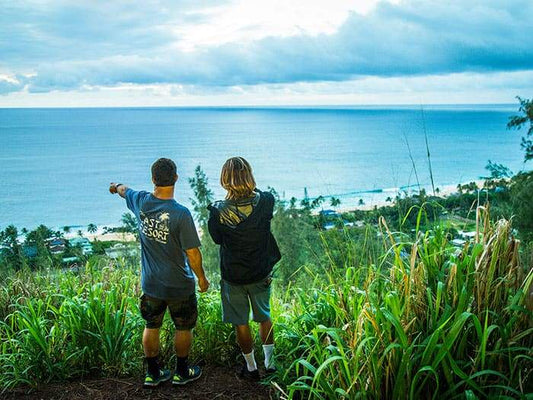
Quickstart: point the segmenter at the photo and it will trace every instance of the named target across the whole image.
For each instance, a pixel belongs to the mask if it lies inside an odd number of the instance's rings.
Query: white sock
[[[242,353],[244,357],[247,364],[248,371],[252,371],[257,370],[257,366],[254,355],[254,350],[248,354],[246,354]]]
[[[265,358],[264,362],[265,368],[269,369],[274,367],[274,355],[273,357],[274,344],[266,344],[268,345],[263,345],[264,357]]]

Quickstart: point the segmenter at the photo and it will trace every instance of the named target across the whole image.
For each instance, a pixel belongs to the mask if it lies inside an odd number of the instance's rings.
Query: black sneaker
[[[168,381],[171,377],[171,374],[169,370],[160,370],[158,376],[154,376],[148,372],[146,373],[143,385],[144,388],[153,388],[164,382]]]
[[[172,382],[173,385],[184,385],[188,383],[198,379],[201,376],[202,372],[201,368],[198,366],[191,366],[187,368],[187,375],[184,375],[180,374],[176,371],[173,377]]]
[[[271,366],[273,367],[267,368],[266,367],[265,371],[267,375],[272,375],[276,373],[277,372],[277,368],[275,366]]]
[[[261,378],[259,372],[259,370],[257,369],[253,371],[249,371],[246,364],[244,364],[240,372],[240,376],[241,378],[253,381],[259,381]]]

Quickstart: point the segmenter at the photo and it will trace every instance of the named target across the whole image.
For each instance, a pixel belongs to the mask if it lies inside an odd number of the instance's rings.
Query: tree
[[[209,214],[207,207],[213,201],[214,195],[212,191],[208,186],[208,179],[205,173],[199,164],[195,169],[195,175],[193,178],[189,178],[189,183],[194,193],[194,198],[190,198],[197,219],[202,230],[202,231],[207,232],[207,225]]]
[[[517,98],[520,104],[519,111],[522,114],[520,115],[510,117],[507,127],[509,129],[520,129],[523,127],[527,127],[526,136],[522,137],[521,146],[525,152],[524,159],[524,163],[532,159],[533,159],[533,140],[529,138],[533,135],[533,100],[523,99],[517,96]]]
[[[333,197],[332,196],[330,200],[330,204],[332,207],[336,207],[340,205],[341,204],[341,200],[337,198]]]
[[[311,209],[319,208],[324,201],[325,200],[323,196],[322,197],[321,195],[316,198],[312,200],[311,205]]]
[[[88,223],[87,230],[88,232],[93,234],[97,232],[97,226],[95,224],[91,223],[89,225]]]
[[[496,179],[509,178],[513,176],[513,173],[509,168],[502,164],[498,163],[494,163],[490,160],[489,159],[485,169],[490,172],[490,177],[483,177],[483,179]]]
[[[44,225],[39,225],[36,229],[29,232],[26,236],[24,244],[26,249],[34,249],[31,251],[35,251],[35,254],[28,258],[28,264],[33,268],[42,268],[54,266],[55,259],[50,250],[48,244],[51,239],[55,238],[56,232]]]
[[[136,239],[138,239],[138,226],[137,221],[135,217],[132,213],[128,212],[127,212],[123,214],[121,219],[123,231],[131,233],[135,235]]]
[[[513,179],[511,187],[511,194],[513,213],[515,216],[513,222],[517,227],[523,237],[529,240],[533,239],[533,201],[530,200],[533,198],[533,171],[518,173]]]
[[[0,232],[0,244],[2,247],[0,250],[0,262],[6,266],[12,268],[16,270],[20,270],[24,266],[25,262],[25,258],[23,254],[22,247],[18,241],[18,230],[14,225],[10,225]]]
[[[193,209],[201,230],[202,254],[205,269],[211,274],[215,274],[218,272],[219,260],[218,249],[208,232],[208,227],[209,211],[207,207],[214,200],[214,195],[212,191],[208,186],[208,178],[199,164],[195,169],[195,176],[189,179],[190,186],[194,194],[194,198],[190,199],[193,206]]]

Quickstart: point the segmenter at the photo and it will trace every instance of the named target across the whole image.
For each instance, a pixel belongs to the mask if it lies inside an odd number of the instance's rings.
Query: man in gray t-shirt
[[[141,285],[143,293],[140,305],[141,314],[146,321],[143,337],[143,344],[148,370],[145,377],[144,386],[153,387],[171,378],[170,371],[161,369],[158,362],[159,346],[159,332],[167,307],[169,310],[175,326],[176,370],[172,378],[173,384],[182,385],[200,377],[201,369],[197,366],[188,366],[188,355],[192,342],[192,330],[196,324],[197,316],[197,305],[193,272],[198,277],[199,292],[204,292],[210,287],[202,266],[202,257],[199,249],[200,241],[191,214],[188,209],[174,200],[174,187],[178,177],[175,164],[171,159],[161,158],[152,165],[152,180],[155,186],[154,192],[135,191],[123,184],[111,183],[109,189],[112,194],[117,193],[126,200],[127,207],[133,212],[137,219],[141,246],[142,269],[141,274]]]

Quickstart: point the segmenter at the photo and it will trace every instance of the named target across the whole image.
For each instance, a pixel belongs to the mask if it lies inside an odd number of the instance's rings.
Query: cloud
[[[0,41],[0,66],[12,74],[33,73],[24,83],[27,91],[44,92],[55,90],[72,90],[84,86],[110,86],[125,84],[171,84],[226,87],[241,85],[286,84],[297,82],[339,82],[370,77],[393,77],[428,76],[468,72],[486,73],[533,70],[533,42],[528,38],[533,17],[533,4],[530,0],[490,1],[476,0],[467,2],[455,0],[449,2],[413,0],[394,4],[383,2],[366,15],[352,13],[336,33],[313,35],[300,34],[287,37],[269,37],[249,42],[237,42],[189,51],[179,50],[179,38],[171,27],[186,22],[189,15],[207,19],[209,14],[195,13],[190,1],[177,10],[164,2],[150,3],[134,10],[127,2],[113,2],[109,5],[80,9],[73,5],[57,4],[50,10],[46,7],[34,7],[26,17],[18,6],[10,6],[1,18],[0,38],[11,34],[12,42],[4,39]]]

